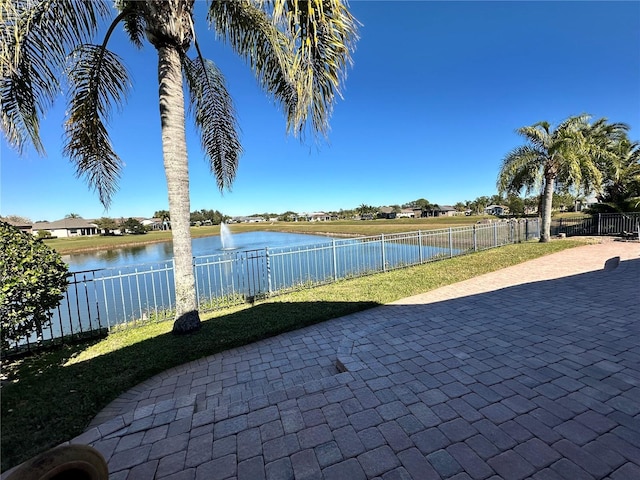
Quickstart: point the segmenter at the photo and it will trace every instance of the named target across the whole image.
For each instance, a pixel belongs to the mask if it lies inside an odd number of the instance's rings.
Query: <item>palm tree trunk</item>
[[[188,161],[185,130],[185,114],[182,75],[179,53],[174,46],[158,47],[159,65],[159,100],[161,120],[164,166],[167,180],[169,207],[173,242],[174,264],[174,275],[176,302],[176,316],[173,328],[173,333],[185,333],[198,329],[201,324],[197,310],[190,229],[190,211]]]
[[[542,203],[542,224],[540,242],[548,242],[550,239],[550,233],[551,219],[554,184],[554,176],[545,176],[545,182]]]

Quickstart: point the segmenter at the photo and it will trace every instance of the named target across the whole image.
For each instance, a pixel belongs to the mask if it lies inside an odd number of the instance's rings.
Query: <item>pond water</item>
[[[169,260],[173,257],[172,242],[164,242],[151,244],[125,247],[107,250],[63,255],[63,259],[69,266],[70,271],[79,271],[130,266],[142,264],[157,263]],[[332,238],[323,236],[274,232],[257,231],[232,234],[234,250],[247,250],[262,249],[266,247],[279,247],[315,244],[319,245],[331,242]],[[192,239],[192,252],[195,257],[216,254],[225,251],[222,247],[220,236],[212,236]]]

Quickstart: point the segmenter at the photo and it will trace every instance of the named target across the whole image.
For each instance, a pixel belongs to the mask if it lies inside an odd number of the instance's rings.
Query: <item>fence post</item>
[[[418,238],[419,258],[419,262],[422,263],[423,263],[423,258],[422,239],[422,233],[420,229],[418,232]]]
[[[336,243],[335,239],[332,239],[332,249],[333,263],[334,281],[338,281],[337,262],[337,258]]]
[[[498,245],[497,228],[497,223],[493,223],[494,229],[493,227],[494,233],[494,247],[497,247]]]
[[[382,264],[382,271],[385,272],[386,272],[386,264],[385,249],[384,234],[381,234],[381,244]]]
[[[271,272],[270,259],[269,248],[265,246],[265,251],[267,275],[267,285],[268,295],[271,295],[272,291],[272,283]]]
[[[473,228],[473,244],[474,252],[476,252],[478,251],[477,244],[477,238],[476,225],[474,224],[472,228]]]
[[[597,235],[601,235],[601,215],[602,214],[598,213],[598,218],[597,231]]]
[[[453,258],[453,246],[452,231],[452,227],[449,227],[449,242],[450,258]]]

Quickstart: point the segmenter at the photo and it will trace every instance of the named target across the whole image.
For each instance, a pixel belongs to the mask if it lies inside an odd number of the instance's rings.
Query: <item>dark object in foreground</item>
[[[98,450],[86,445],[75,444],[62,446],[49,450],[31,459],[19,466],[8,476],[6,480],[86,480],[108,480],[109,475],[107,463]]]
[[[172,333],[177,334],[181,334],[193,332],[198,330],[202,327],[201,322],[197,309],[186,313],[177,318],[174,323]]]

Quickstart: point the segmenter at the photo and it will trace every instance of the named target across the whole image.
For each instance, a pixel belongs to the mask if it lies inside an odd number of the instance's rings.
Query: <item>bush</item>
[[[3,348],[7,348],[10,343],[27,337],[35,332],[41,340],[43,327],[47,326],[51,320],[52,310],[59,304],[68,285],[68,268],[58,253],[31,235],[24,233],[4,222],[0,222],[0,341]]]

